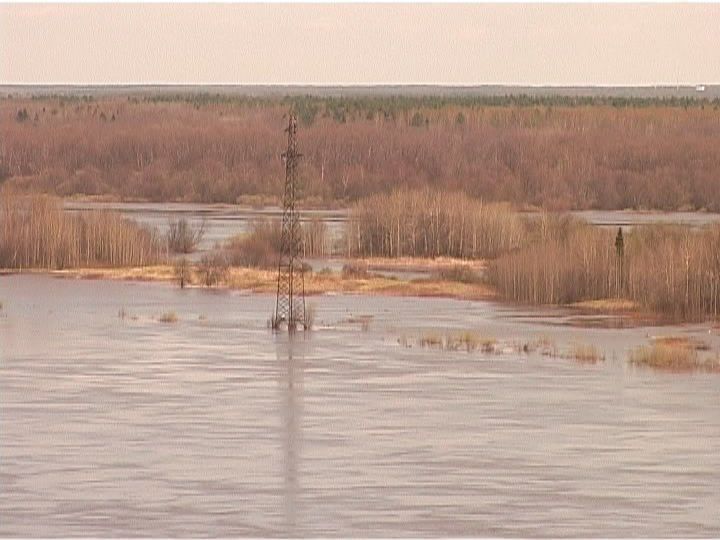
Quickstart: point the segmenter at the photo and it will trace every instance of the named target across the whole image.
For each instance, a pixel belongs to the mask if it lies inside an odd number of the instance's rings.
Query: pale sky
[[[136,83],[319,84],[509,84],[532,85],[630,85],[720,83],[720,4],[272,4],[0,4],[0,83],[62,83],[83,84]]]

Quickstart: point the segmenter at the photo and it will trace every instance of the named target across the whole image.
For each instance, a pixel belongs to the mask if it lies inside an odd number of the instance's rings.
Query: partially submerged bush
[[[451,264],[453,265],[439,267],[433,274],[433,277],[440,280],[457,282],[469,284],[473,284],[480,283],[482,280],[481,276],[468,264]]]
[[[315,302],[309,302],[305,308],[305,315],[304,328],[307,330],[311,330],[314,326],[316,317],[317,309]]]
[[[673,371],[703,371],[720,373],[720,357],[703,357],[698,352],[698,348],[692,341],[680,342],[655,341],[651,346],[643,346],[636,348],[630,352],[629,359],[630,363],[662,370]]]
[[[179,284],[180,288],[184,288],[191,280],[191,269],[187,259],[183,257],[175,261],[173,268],[174,273],[175,277]]]
[[[174,311],[169,311],[164,313],[158,318],[159,322],[166,323],[174,323],[178,322],[179,319],[177,315]]]
[[[576,360],[582,363],[589,363],[594,364],[604,360],[604,356],[600,352],[594,345],[584,344],[574,344],[571,348],[569,355],[572,359]]]
[[[276,221],[258,220],[250,224],[250,233],[233,237],[225,244],[224,252],[230,265],[265,268],[277,267],[279,256],[281,233],[280,223]]]
[[[229,271],[229,265],[225,254],[220,252],[214,252],[203,255],[198,266],[198,271],[205,286],[210,287],[216,285],[226,279]]]
[[[368,279],[371,275],[368,269],[368,264],[363,261],[356,261],[352,262],[349,262],[343,265],[341,275],[343,279]]]
[[[168,232],[166,236],[169,251],[175,253],[181,253],[186,254],[194,252],[201,241],[204,235],[206,223],[204,219],[198,227],[194,227],[184,218],[170,222]]]
[[[630,363],[640,365],[647,366],[659,369],[672,370],[690,370],[698,368],[698,356],[696,350],[681,346],[676,346],[656,343],[650,346],[641,346],[631,351],[629,359]]]
[[[223,248],[230,264],[234,266],[239,266],[265,268],[272,268],[277,266],[281,248],[281,222],[276,220],[254,220],[250,225],[248,233],[236,236],[227,241]],[[327,227],[320,219],[314,218],[309,222],[301,225],[301,244],[299,248],[300,254],[307,257],[314,256],[325,256],[329,251],[327,244]]]
[[[433,348],[448,351],[466,350],[468,352],[472,352],[479,350],[483,353],[488,354],[496,352],[497,340],[491,337],[483,336],[473,331],[466,330],[461,332],[452,332],[441,334],[434,332],[425,333],[421,335],[417,342],[420,347],[427,348]]]

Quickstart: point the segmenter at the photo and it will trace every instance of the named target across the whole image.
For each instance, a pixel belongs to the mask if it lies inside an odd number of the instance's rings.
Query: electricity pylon
[[[282,324],[286,324],[289,331],[294,331],[299,324],[306,328],[304,277],[304,266],[302,258],[302,235],[299,219],[299,214],[296,208],[297,182],[297,171],[300,155],[297,150],[297,120],[295,115],[292,111],[289,115],[288,134],[288,146],[286,151],[283,155],[286,173],[284,190],[280,253],[278,265],[277,290],[276,305],[272,323],[273,329],[278,329]]]

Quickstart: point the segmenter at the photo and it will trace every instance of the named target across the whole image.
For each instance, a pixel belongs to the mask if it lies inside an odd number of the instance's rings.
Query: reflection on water
[[[704,374],[667,374],[627,367],[625,351],[661,332],[701,336],[716,351],[720,351],[718,331],[703,325],[673,328],[582,328],[549,324],[539,311],[534,316],[490,303],[432,299],[331,296],[317,298],[317,329],[306,337],[272,333],[265,325],[275,299],[270,296],[175,288],[167,285],[55,279],[41,276],[0,276],[0,536],[550,536],[720,536],[720,377]],[[604,349],[607,361],[591,366],[536,354],[445,351],[404,347],[397,342],[402,334],[465,329],[506,342],[531,338],[594,344]],[[179,314],[177,324],[160,323],[159,315],[170,310]],[[372,315],[370,326],[353,322]]]
[[[278,365],[282,367],[283,377],[280,383],[284,434],[284,468],[286,525],[285,534],[292,535],[298,527],[296,515],[298,502],[299,481],[298,464],[301,459],[302,445],[302,411],[303,371],[305,336],[301,333],[292,335],[282,334],[277,334],[277,355]]]

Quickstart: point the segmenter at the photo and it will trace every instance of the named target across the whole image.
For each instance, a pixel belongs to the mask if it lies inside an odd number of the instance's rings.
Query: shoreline
[[[433,277],[414,279],[404,279],[373,274],[360,277],[355,276],[345,277],[337,272],[308,272],[305,276],[305,295],[310,296],[341,294],[352,294],[377,296],[426,298],[431,297],[473,301],[494,301],[508,306],[521,304],[500,298],[495,290],[485,283],[466,283]],[[15,275],[45,275],[61,279],[105,280],[168,283],[179,287],[173,265],[164,264],[152,266],[111,268],[95,267],[58,270],[38,269],[0,269],[0,276]],[[231,267],[226,276],[212,287],[205,287],[197,269],[193,269],[185,285],[189,288],[206,288],[235,290],[266,294],[275,292],[277,275],[275,270],[244,267]],[[530,308],[566,308],[582,314],[616,316],[624,316],[630,319],[650,321],[657,326],[665,323],[661,318],[642,311],[636,303],[623,299],[602,299],[563,305],[526,306]],[[387,264],[386,260],[362,259],[370,270],[389,268],[407,270],[408,266],[401,263]],[[447,263],[447,259],[440,261],[414,261],[409,268],[415,270],[437,268]],[[468,266],[480,268],[486,263],[478,261]]]
[[[344,277],[337,273],[312,272],[305,275],[305,295],[310,296],[329,294],[359,294],[392,296],[441,297],[463,300],[498,300],[497,295],[488,285],[476,283],[470,284],[430,278],[426,279],[405,280],[377,275],[370,275],[366,277]],[[0,275],[40,274],[63,279],[109,280],[177,283],[174,267],[170,265],[155,265],[142,267],[102,268],[78,268],[62,270],[32,269],[21,270],[9,269],[0,269]],[[249,291],[253,293],[275,293],[276,287],[277,271],[243,267],[229,268],[228,275],[213,286],[207,288]],[[186,287],[206,288],[195,269],[187,281]]]

